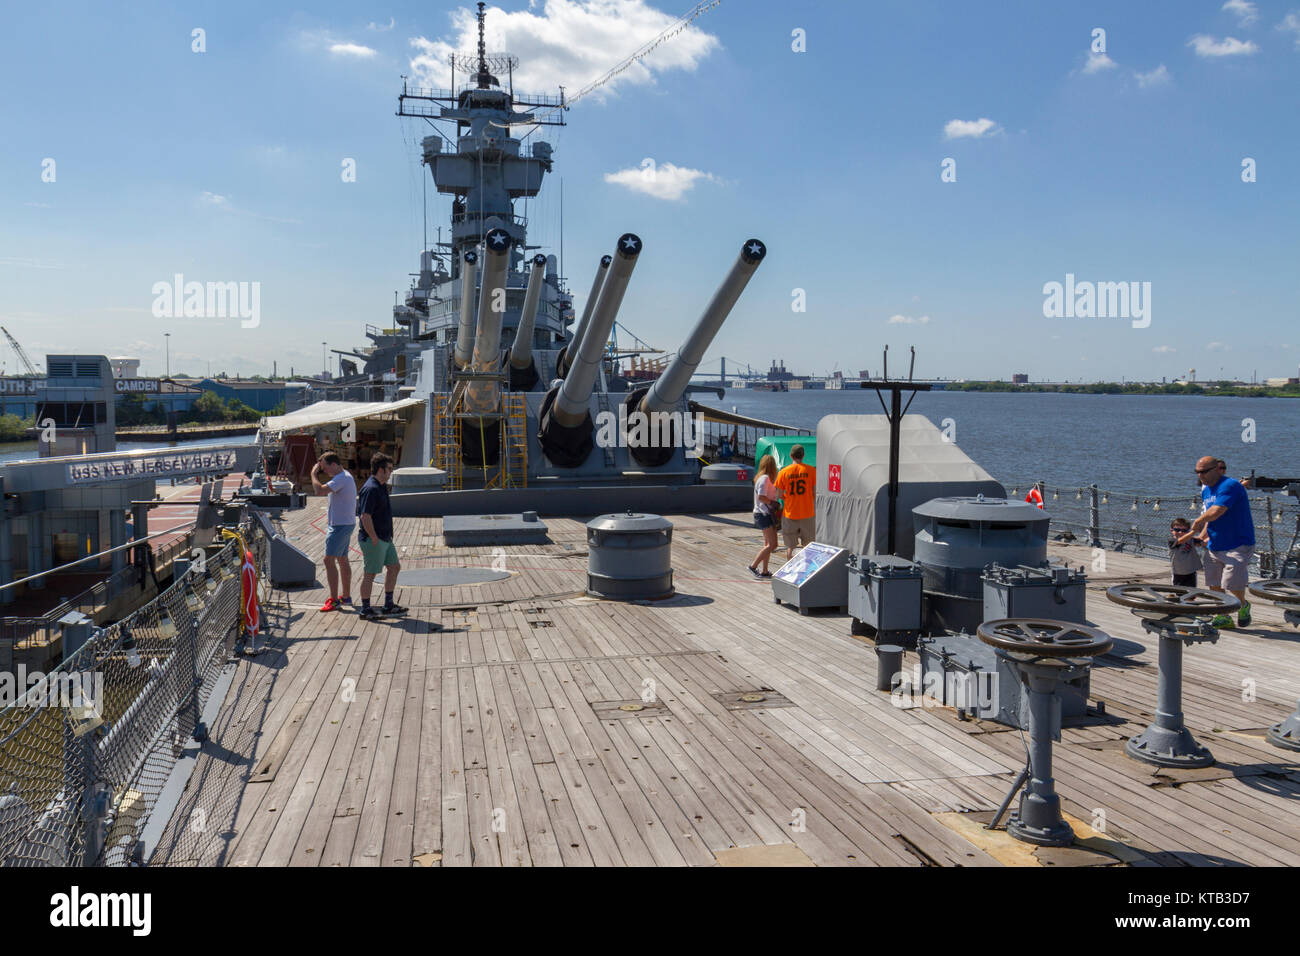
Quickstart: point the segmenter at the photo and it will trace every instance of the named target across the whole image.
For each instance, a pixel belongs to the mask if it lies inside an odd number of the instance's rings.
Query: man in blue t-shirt
[[[1237,626],[1245,627],[1251,624],[1250,606],[1246,599],[1249,570],[1255,547],[1255,532],[1247,492],[1241,483],[1226,476],[1226,464],[1223,459],[1206,455],[1197,461],[1196,473],[1201,484],[1203,509],[1187,533],[1176,539],[1180,545],[1198,536],[1207,544],[1204,567],[1207,587],[1217,591],[1229,590],[1241,603],[1236,622]],[[1217,615],[1211,624],[1218,628],[1233,626],[1229,615]]]
[[[363,575],[361,589],[362,607],[359,616],[364,619],[372,619],[381,615],[403,615],[407,609],[394,603],[394,591],[400,568],[397,552],[393,540],[393,516],[386,485],[393,471],[393,461],[387,454],[377,453],[371,459],[371,477],[363,484],[358,501],[358,512],[361,528],[358,536],[363,556]],[[385,604],[379,609],[372,608],[370,600],[374,579],[381,569],[385,571]]]

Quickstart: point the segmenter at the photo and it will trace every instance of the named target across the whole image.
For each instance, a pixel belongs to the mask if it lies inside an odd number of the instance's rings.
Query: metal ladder
[[[503,397],[503,426],[501,431],[502,441],[501,459],[503,464],[502,483],[503,487],[527,487],[527,418],[526,399],[524,393],[506,393]]]
[[[446,394],[433,394],[434,431],[434,447],[433,466],[445,471],[447,475],[446,486],[449,490],[461,490],[463,485],[461,445],[461,420],[455,415],[456,405]]]
[[[596,393],[598,402],[599,411],[604,412],[611,412],[608,392],[602,390]],[[604,454],[606,467],[614,468],[615,462],[614,453],[612,448],[607,446],[602,449]]]

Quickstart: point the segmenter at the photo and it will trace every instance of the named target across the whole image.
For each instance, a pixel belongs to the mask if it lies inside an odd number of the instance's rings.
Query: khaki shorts
[[[1224,551],[1206,551],[1204,566],[1206,587],[1221,587],[1227,590],[1245,590],[1248,583],[1251,560],[1255,550],[1252,545]]]
[[[794,520],[784,516],[780,525],[785,547],[789,549],[806,545],[812,542],[815,534],[815,517]]]

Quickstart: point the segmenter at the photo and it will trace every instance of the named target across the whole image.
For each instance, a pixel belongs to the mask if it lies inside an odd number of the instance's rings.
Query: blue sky
[[[529,209],[530,239],[559,249],[559,178],[564,178],[564,265],[580,307],[598,258],[628,229],[647,243],[619,318],[645,341],[674,350],[747,236],[765,239],[770,254],[709,353],[762,366],[777,357],[799,372],[878,368],[881,346],[916,346],[923,375],[1083,380],[1175,377],[1194,366],[1202,378],[1295,375],[1300,358],[1296,156],[1300,156],[1300,1],[1049,4],[724,0],[633,68],[572,106],[566,127],[532,134],[555,145],[555,173]],[[172,371],[249,373],[320,369],[321,346],[362,345],[365,324],[388,325],[394,290],[406,290],[421,245],[421,121],[394,117],[401,73],[420,76],[447,50],[466,48],[467,6],[432,3],[215,4],[54,3],[6,6],[0,18],[0,130],[0,321],[34,357],[62,349],[138,355],[145,375],[163,372],[164,332],[171,332]],[[507,47],[523,61],[516,88],[572,94],[690,8],[654,0],[525,0],[489,7],[489,48]],[[188,280],[260,282],[261,324],[243,329],[237,319],[154,318],[152,285],[179,272]],[[1125,318],[1044,318],[1044,284],[1070,275],[1083,282],[1151,282],[1151,324],[1137,329]],[[449,202],[430,191],[430,236],[447,220]],[[631,173],[649,157],[660,171],[653,181]],[[343,159],[356,160],[356,182],[340,180]],[[940,181],[944,159],[955,159],[956,182]],[[206,52],[191,52],[193,29],[205,30]],[[1243,159],[1255,160],[1256,182],[1242,182]],[[791,311],[794,289],[805,290],[806,312]],[[1093,51],[1095,28],[1105,30],[1105,55]],[[54,159],[55,181],[42,182],[44,159]],[[794,52],[793,30],[803,30],[806,52]],[[17,363],[3,344],[6,372]]]

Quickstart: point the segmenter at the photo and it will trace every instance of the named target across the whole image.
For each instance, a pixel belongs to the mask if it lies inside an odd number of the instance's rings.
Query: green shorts
[[[372,539],[360,542],[363,558],[363,569],[365,574],[372,575],[379,573],[386,565],[398,565],[399,561],[396,549],[392,541],[382,541]]]

